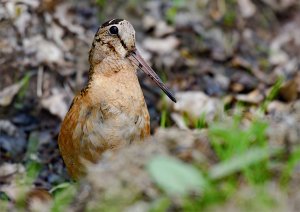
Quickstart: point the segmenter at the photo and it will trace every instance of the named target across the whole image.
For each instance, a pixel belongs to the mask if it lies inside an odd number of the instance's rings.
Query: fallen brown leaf
[[[11,104],[12,101],[14,97],[19,91],[23,84],[23,82],[19,82],[5,88],[1,91],[0,92],[0,106],[5,107]]]

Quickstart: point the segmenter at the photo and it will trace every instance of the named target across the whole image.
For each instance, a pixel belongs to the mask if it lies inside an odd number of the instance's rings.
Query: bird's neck
[[[113,60],[107,59],[98,64],[91,65],[90,75],[88,84],[87,93],[92,102],[96,104],[102,101],[114,102],[115,101],[121,104],[125,103],[129,98],[135,99],[143,97],[143,95],[136,74],[136,68],[127,60]]]
[[[133,68],[131,64],[128,59],[120,59],[117,57],[107,57],[98,63],[94,63],[90,65],[90,80],[93,80],[93,78],[101,76],[104,76],[109,77],[114,75],[121,71],[122,72],[129,70]]]

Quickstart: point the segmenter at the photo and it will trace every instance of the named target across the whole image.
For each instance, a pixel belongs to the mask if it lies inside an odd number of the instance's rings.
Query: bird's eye
[[[109,30],[110,34],[117,35],[118,33],[118,28],[116,26],[112,26],[112,28],[111,26]]]

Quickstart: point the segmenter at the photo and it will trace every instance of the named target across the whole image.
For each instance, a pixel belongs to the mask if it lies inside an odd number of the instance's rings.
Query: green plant
[[[180,0],[172,0],[172,5],[166,12],[166,18],[169,23],[173,24],[174,22],[179,9],[185,2],[186,1]]]
[[[206,115],[207,114],[203,113],[202,114],[197,120],[196,118],[195,128],[199,129],[204,128],[207,126],[206,119]]]
[[[162,189],[168,194],[173,195],[186,195],[190,192],[194,191],[195,192],[202,192],[207,184],[206,179],[202,176],[201,172],[194,167],[188,164],[186,164],[174,158],[168,157],[159,156],[152,159],[148,165],[147,168],[150,174],[155,181],[160,187]]]
[[[261,111],[264,112],[265,112],[270,102],[275,99],[278,95],[280,88],[281,87],[283,82],[283,78],[278,78],[276,82],[272,87],[264,102],[262,104],[260,108]]]
[[[281,175],[280,182],[282,186],[286,186],[288,184],[289,180],[290,179],[293,172],[297,165],[299,165],[300,159],[300,146],[298,146],[289,156],[289,157],[285,165],[284,166],[283,170]]]
[[[67,183],[63,183],[53,188],[50,192],[53,194],[54,198],[53,203],[51,209],[52,212],[56,212],[65,211],[71,202],[73,200],[76,193],[76,184]]]
[[[167,126],[168,111],[167,110],[166,99],[164,95],[162,98],[162,108],[160,122],[160,127],[162,128],[166,128]]]
[[[106,4],[107,3],[106,0],[96,0],[96,4],[100,7],[103,8]]]
[[[14,103],[14,107],[18,109],[22,108],[23,104],[23,101],[25,97],[27,91],[29,87],[30,79],[32,75],[32,73],[27,73],[20,81],[21,87],[16,97],[16,102]]]
[[[161,96],[162,107],[161,111],[160,126],[160,127],[165,128],[169,126],[170,126],[170,122],[169,118],[170,114],[168,110],[167,99],[166,100],[167,96],[166,95],[162,93]],[[163,82],[167,81],[167,77],[165,73],[164,75],[165,72],[162,71],[161,78]]]
[[[9,202],[9,198],[7,194],[5,192],[1,191],[0,192],[0,211],[8,211]]]
[[[150,209],[150,212],[163,212],[167,211],[171,204],[171,200],[170,199],[166,197],[161,197],[163,198],[160,198],[153,203]]]
[[[228,124],[217,123],[210,126],[209,130],[212,146],[220,160],[224,164],[219,165],[219,171],[223,174],[216,174],[217,171],[212,171],[213,178],[217,178],[224,175],[230,174],[238,170],[243,172],[248,181],[256,183],[263,182],[268,179],[269,175],[267,161],[269,153],[266,136],[267,123],[259,120],[255,120],[247,127],[243,127],[241,123],[241,117],[237,114],[233,120],[232,124]]]

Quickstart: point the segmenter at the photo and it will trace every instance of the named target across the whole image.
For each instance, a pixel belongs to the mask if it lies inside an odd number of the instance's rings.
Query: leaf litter
[[[77,4],[72,1],[46,0],[42,1],[0,1],[0,4],[0,129],[0,170],[7,170],[8,175],[0,175],[0,190],[12,191],[11,199],[16,198],[16,173],[24,174],[26,150],[33,135],[37,136],[37,152],[31,155],[43,164],[34,184],[48,189],[68,179],[56,142],[61,120],[67,111],[73,95],[79,91],[87,80],[88,62],[88,53],[94,33],[104,19],[114,18],[116,14],[131,21],[137,32],[137,42],[146,58],[178,96],[178,104],[164,104],[164,100],[159,101],[160,93],[146,77],[140,76],[141,82],[149,108],[154,136],[148,143],[122,150],[117,154],[106,152],[100,163],[94,166],[78,192],[91,185],[95,192],[72,205],[72,209],[89,207],[88,202],[92,205],[106,197],[123,200],[122,207],[127,209],[138,208],[149,209],[154,201],[161,197],[162,192],[145,168],[150,161],[159,156],[170,157],[188,163],[199,164],[203,173],[218,167],[218,158],[211,146],[211,139],[207,131],[209,127],[221,119],[227,125],[242,105],[241,130],[258,117],[269,123],[266,133],[269,146],[284,149],[286,158],[293,153],[299,144],[300,120],[299,35],[300,23],[299,2],[295,0],[264,0],[260,2],[249,0],[238,0],[236,5],[229,1],[192,1],[188,4],[184,4],[179,1],[170,2],[148,1],[143,5],[133,5],[129,1],[119,8],[120,1],[108,3],[102,8],[93,1],[84,1]],[[290,192],[289,200],[279,201],[281,207],[296,211],[297,204],[295,186],[289,186]],[[220,176],[230,175],[240,171],[240,166],[229,161]],[[174,127],[169,129],[158,129],[162,109],[166,111],[166,126]],[[278,196],[282,196],[274,178],[266,191],[275,191]],[[27,88],[22,90],[22,78],[32,72]],[[253,191],[241,183],[239,192],[242,196]],[[174,207],[181,207],[183,202],[175,198],[171,200]],[[290,184],[299,184],[297,168]],[[238,208],[237,204],[229,201],[225,208]],[[254,153],[248,152],[250,160],[260,151],[254,149]],[[278,79],[282,79],[282,84],[275,86]],[[275,95],[270,96],[270,91],[276,89]],[[137,197],[142,198],[139,202],[133,203]],[[240,160],[243,167],[243,155]],[[16,169],[23,165],[23,170]],[[246,162],[251,165],[252,160]]]

